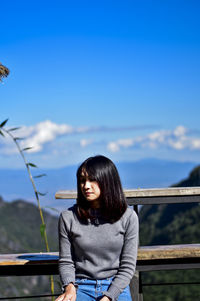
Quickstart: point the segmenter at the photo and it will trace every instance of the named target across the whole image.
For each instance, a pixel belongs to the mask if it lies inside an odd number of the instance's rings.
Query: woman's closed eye
[[[82,177],[80,179],[80,183],[82,183],[82,184],[86,182],[87,181],[92,182],[96,182],[96,179],[95,179],[91,177],[86,177],[88,178]]]
[[[80,180],[81,185],[82,184],[85,183],[86,179],[85,177],[81,177]]]

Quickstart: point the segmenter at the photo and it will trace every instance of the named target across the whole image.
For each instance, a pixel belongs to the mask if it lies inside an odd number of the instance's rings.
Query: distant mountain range
[[[152,159],[147,159],[133,162],[122,162],[116,163],[121,177],[123,188],[136,188],[167,187],[183,178],[187,177],[188,173],[196,164],[191,162],[181,162]],[[55,200],[55,192],[59,190],[76,190],[76,176],[77,164],[56,169],[39,169],[32,168],[33,175],[45,173],[47,176],[35,180],[37,188],[42,193],[47,193],[46,197],[41,197],[42,206],[49,206],[60,210],[71,205],[74,201]],[[23,169],[0,169],[0,194],[5,200],[10,201],[16,199],[24,199],[35,203],[33,190],[25,168]]]

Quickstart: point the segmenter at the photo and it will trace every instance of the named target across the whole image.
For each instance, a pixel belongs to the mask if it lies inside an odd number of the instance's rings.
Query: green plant
[[[34,192],[38,207],[41,220],[40,231],[41,235],[44,240],[47,253],[48,252],[50,252],[47,235],[46,230],[46,226],[40,202],[39,196],[44,196],[45,194],[38,191],[35,183],[34,178],[39,178],[44,176],[47,174],[40,174],[36,176],[33,177],[31,172],[31,168],[36,168],[38,167],[34,164],[30,162],[28,162],[24,154],[24,153],[29,150],[33,148],[31,147],[21,148],[20,145],[20,140],[24,139],[23,138],[17,137],[12,134],[20,128],[18,127],[7,129],[5,128],[6,122],[7,124],[8,119],[5,119],[0,125],[0,133],[4,138],[6,134],[7,135],[12,139],[16,146],[23,160],[31,182]],[[54,282],[52,274],[50,277],[51,291],[52,295],[54,294]],[[52,301],[56,299],[52,296]]]

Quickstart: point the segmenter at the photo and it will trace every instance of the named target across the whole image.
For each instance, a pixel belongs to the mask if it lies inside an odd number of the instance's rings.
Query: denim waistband
[[[78,284],[96,285],[103,284],[110,284],[112,281],[114,277],[110,277],[103,279],[95,279],[81,278],[77,277],[75,282]]]

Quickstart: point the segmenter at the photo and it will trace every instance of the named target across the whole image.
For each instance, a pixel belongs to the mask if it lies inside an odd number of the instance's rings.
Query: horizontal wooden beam
[[[171,187],[169,188],[161,188],[141,189],[132,189],[124,190],[126,198],[127,197],[155,197],[178,196],[183,196],[196,195],[200,195],[200,187]]]
[[[181,245],[143,246],[139,247],[138,253],[137,264],[137,270],[142,271],[158,270],[175,269],[183,269],[200,268],[200,244],[191,244],[189,245]],[[28,275],[33,275],[58,274],[58,252],[54,252],[50,253],[36,253],[14,254],[10,254],[0,255],[0,276]]]
[[[139,248],[137,262],[137,270],[142,272],[143,271],[152,271],[165,270],[188,269],[200,269],[200,244],[184,244],[182,245],[171,245],[149,246],[144,246]]]
[[[61,190],[57,192],[56,191],[55,198],[58,199],[76,199],[77,197],[77,193],[76,191],[66,190]]]
[[[172,187],[168,188],[161,188],[141,189],[128,189],[124,190],[125,196],[128,198],[136,198],[141,197],[139,198],[148,197],[153,197],[180,196],[187,196],[196,195],[200,196],[200,187],[183,187],[181,188],[177,187]],[[76,199],[77,195],[77,191],[65,190],[61,190],[55,193],[56,200],[57,199]]]
[[[181,245],[165,245],[147,246],[143,246],[139,247],[138,256],[138,260],[144,260],[142,261],[149,260],[173,259],[182,258],[199,258],[200,260],[200,244],[183,244]]]
[[[1,267],[1,266],[12,265],[24,265],[29,264],[31,265],[40,264],[57,263],[58,261],[58,252],[52,252],[46,253],[39,252],[41,253],[31,253],[11,254],[6,254],[0,255],[0,269]]]
[[[181,258],[179,259],[162,260],[148,261],[143,262],[138,261],[137,264],[137,268],[136,266],[137,271],[142,272],[158,271],[167,270],[181,270],[196,269],[200,269],[200,263],[199,259],[188,258],[187,261]]]
[[[173,188],[175,187],[171,188],[150,189],[124,190],[125,195],[127,199],[128,204],[131,205],[141,205],[160,204],[181,203],[200,202],[200,187]],[[75,191],[63,190],[57,192],[55,196],[57,200],[58,199],[76,199],[77,197],[77,192]]]
[[[13,254],[8,254],[0,255],[0,276],[19,276],[42,275],[57,275],[58,273],[58,252],[53,252],[51,253],[35,253]]]
[[[139,198],[141,197],[135,198],[127,198],[127,203],[130,205],[150,205],[157,204],[155,205],[164,204],[171,204],[180,203],[178,204],[185,203],[200,203],[200,196],[194,195],[190,195],[192,196],[175,196],[157,197],[147,197]]]

